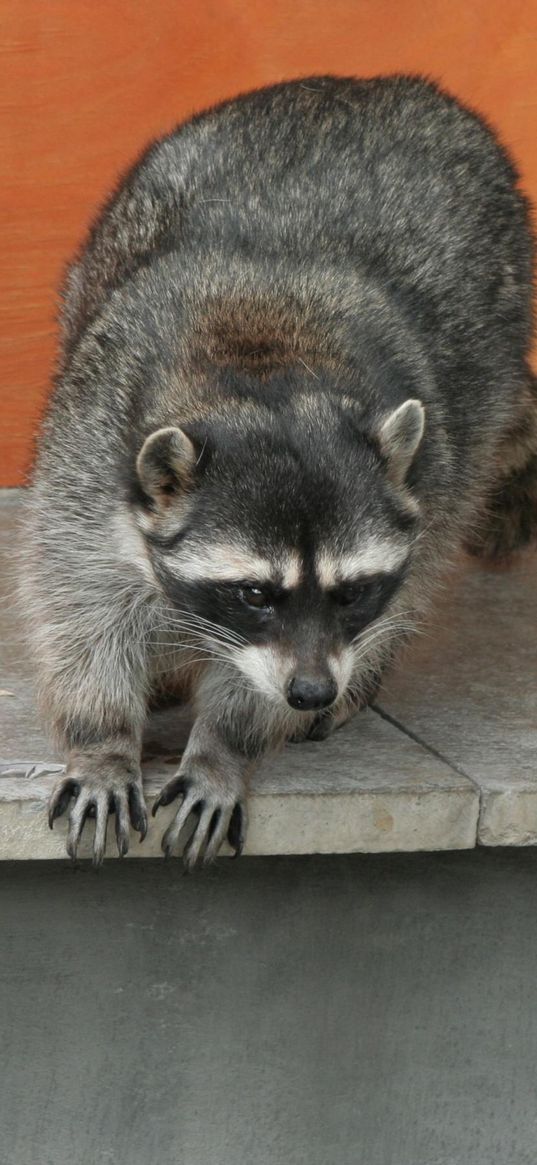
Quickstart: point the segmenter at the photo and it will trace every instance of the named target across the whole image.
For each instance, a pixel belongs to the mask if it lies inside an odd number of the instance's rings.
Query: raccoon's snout
[[[320,677],[294,676],[290,681],[287,688],[287,700],[290,706],[301,711],[307,711],[320,710],[327,707],[335,701],[338,693],[337,684],[332,677]]]

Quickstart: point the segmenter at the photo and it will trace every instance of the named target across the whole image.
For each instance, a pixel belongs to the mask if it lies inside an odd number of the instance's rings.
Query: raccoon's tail
[[[471,553],[487,560],[499,562],[508,560],[513,554],[537,539],[537,377],[530,374],[519,417],[503,439],[498,452],[498,464],[497,477],[487,500],[477,528],[465,546]]]

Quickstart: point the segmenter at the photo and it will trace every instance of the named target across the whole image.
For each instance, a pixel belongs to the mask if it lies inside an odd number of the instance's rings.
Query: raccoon
[[[214,859],[226,837],[238,854],[245,840],[248,775],[261,757],[287,740],[323,739],[373,698],[385,669],[417,626],[447,562],[463,543],[484,556],[509,552],[534,534],[537,491],[537,407],[528,358],[531,336],[532,246],[528,207],[510,158],[482,119],[427,79],[400,75],[364,80],[323,76],[273,85],[216,106],[149,147],[107,202],[65,278],[62,348],[54,390],[43,422],[24,526],[23,594],[43,710],[67,754],[67,768],[50,801],[49,825],[70,807],[67,849],[74,858],[86,817],[95,817],[94,862],[103,860],[108,814],[114,813],[119,853],[127,853],[130,825],[143,837],[148,825],[139,764],[148,702],[166,692],[192,702],[195,719],[181,764],[154,807],[178,800],[177,813],[161,842],[167,855],[183,848],[187,867]]]

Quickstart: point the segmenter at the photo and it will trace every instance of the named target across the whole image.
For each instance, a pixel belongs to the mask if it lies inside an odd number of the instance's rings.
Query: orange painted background
[[[320,72],[369,75],[398,71],[427,72],[491,118],[519,162],[525,187],[537,203],[537,0],[0,0],[1,194],[1,261],[0,484],[20,484],[30,463],[32,436],[50,378],[55,348],[55,297],[62,269],[112,182],[148,140],[205,105],[248,88],[299,75]]]

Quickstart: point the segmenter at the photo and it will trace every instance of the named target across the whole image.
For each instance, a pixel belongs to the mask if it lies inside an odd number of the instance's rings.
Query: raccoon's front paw
[[[68,855],[75,860],[85,822],[89,818],[95,818],[95,830],[93,850],[93,864],[98,867],[102,862],[105,850],[108,819],[110,814],[115,814],[115,827],[118,850],[121,857],[128,852],[130,823],[139,834],[142,842],[147,832],[147,813],[143,794],[140,770],[137,765],[129,763],[126,758],[104,754],[100,757],[79,755],[70,761],[64,777],[55,786],[49,802],[48,820],[51,830],[55,820],[65,812],[72,798],[74,799],[69,814],[69,828],[66,846]]]
[[[183,850],[183,860],[186,870],[192,870],[199,862],[206,866],[215,859],[222,844],[226,838],[238,858],[243,850],[247,822],[244,787],[236,782],[218,782],[200,768],[181,771],[164,786],[151,811],[155,815],[159,807],[169,804],[178,796],[182,797],[182,802],[173,820],[163,836],[162,847],[165,856],[169,857],[177,846],[181,832],[187,823],[194,822],[194,828]]]

